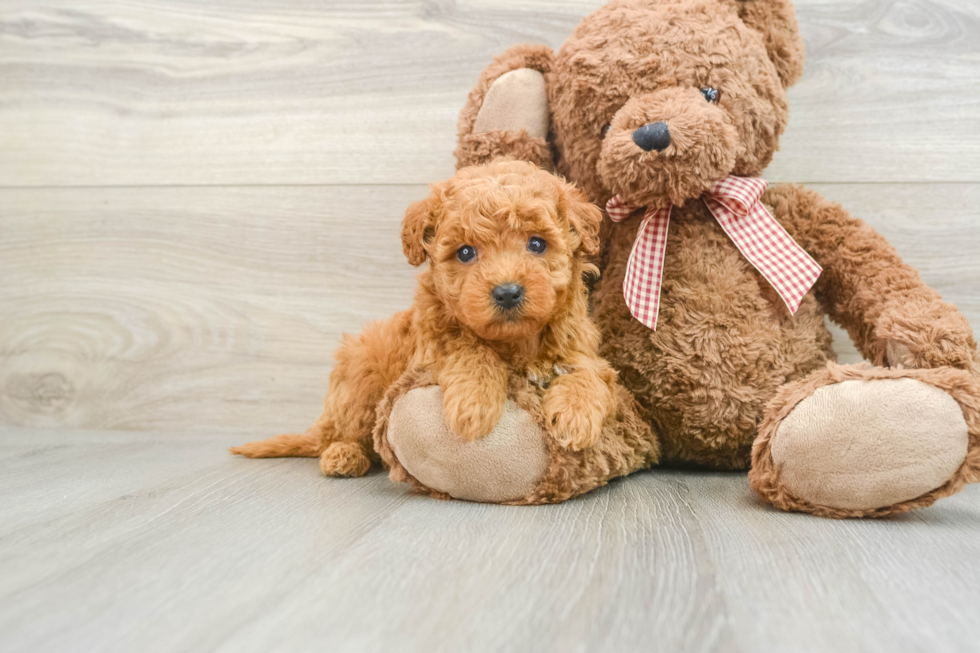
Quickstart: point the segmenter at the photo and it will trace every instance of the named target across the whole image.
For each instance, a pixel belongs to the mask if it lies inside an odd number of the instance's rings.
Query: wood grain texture
[[[223,449],[239,437],[4,429],[0,430],[0,640],[3,651],[334,651],[651,651],[976,651],[975,617],[980,608],[980,540],[980,488],[973,486],[931,508],[888,520],[840,522],[777,512],[754,499],[742,474],[655,471],[642,473],[559,506],[511,507],[439,501],[411,494],[379,473],[357,480],[324,479],[312,460],[244,460],[230,457]]]
[[[41,426],[67,425],[205,431],[304,429],[318,413],[341,334],[411,305],[414,272],[402,255],[398,228],[405,206],[426,193],[425,187],[349,188],[294,188],[79,189],[2,191],[4,235],[0,242],[0,306],[0,411],[5,422]]]
[[[604,2],[548,0],[507,1],[327,0],[281,3],[264,0],[220,0],[203,4],[189,0],[0,0],[0,186],[268,184],[363,184],[426,183],[451,173],[456,117],[469,89],[494,55],[519,42],[536,42],[558,47],[584,15]],[[798,14],[808,49],[807,75],[791,92],[792,120],[781,151],[767,175],[778,182],[980,181],[980,124],[976,119],[980,89],[980,5],[973,0],[797,0]]]
[[[35,426],[267,434],[305,429],[318,414],[339,336],[410,305],[415,274],[401,253],[398,225],[406,205],[427,193],[424,186],[398,187],[180,188],[34,189],[0,190],[0,371],[0,423]],[[980,325],[980,229],[980,184],[914,185],[815,185],[818,190],[881,230],[930,283]],[[838,331],[837,345],[843,362],[861,360],[847,338]]]
[[[980,590],[980,489],[975,486],[926,510],[884,521],[836,522],[777,512],[754,499],[741,473],[645,472],[559,506],[520,508],[437,501],[412,495],[379,473],[356,481],[322,479],[313,460],[251,461],[229,457],[223,449],[256,436],[305,428],[318,413],[339,335],[410,304],[414,273],[401,254],[397,225],[407,204],[425,194],[425,184],[452,174],[455,119],[469,89],[494,54],[525,40],[557,46],[600,0],[134,0],[0,0],[0,425],[0,510],[0,651],[230,651],[839,651],[976,651]],[[980,123],[980,4],[971,0],[796,0],[809,55],[806,76],[791,92],[792,122],[767,178],[807,183],[881,230],[930,283],[980,325]],[[843,337],[835,345],[845,362],[860,359]]]

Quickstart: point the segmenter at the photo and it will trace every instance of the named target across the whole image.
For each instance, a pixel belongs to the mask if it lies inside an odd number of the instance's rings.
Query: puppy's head
[[[582,257],[597,253],[601,212],[576,188],[528,163],[501,159],[485,166],[466,167],[446,182],[431,185],[432,194],[409,207],[402,225],[403,250],[413,266],[430,260],[431,292],[452,316],[483,339],[498,341],[516,341],[535,335],[565,304],[570,292],[580,287],[585,264]]]

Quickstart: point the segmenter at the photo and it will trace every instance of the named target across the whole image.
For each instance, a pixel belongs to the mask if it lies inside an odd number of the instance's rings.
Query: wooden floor
[[[5,430],[0,430],[0,645],[4,652],[125,651],[353,651],[745,651],[977,652],[980,603],[980,487],[974,486],[930,509],[888,520],[840,522],[777,512],[754,499],[742,474],[657,471],[642,473],[560,506],[510,507],[439,501],[411,494],[379,473],[355,480],[322,479],[313,460],[234,460],[223,451],[241,438],[162,433]]]
[[[976,487],[919,513],[885,521],[835,522],[773,512],[752,499],[743,475],[655,471],[560,506],[524,509],[440,502],[413,496],[378,474],[360,481],[327,481],[309,460],[248,462],[225,455],[224,447],[275,432],[304,429],[318,413],[339,335],[409,305],[414,273],[401,254],[397,225],[406,206],[452,172],[455,122],[467,93],[493,55],[520,41],[559,45],[596,0],[0,0],[0,651],[461,651],[980,651],[980,491]],[[936,289],[980,327],[980,7],[976,0],[796,0],[808,54],[806,75],[790,93],[791,123],[766,178],[808,184],[881,230]],[[843,336],[834,343],[844,362],[860,358]]]

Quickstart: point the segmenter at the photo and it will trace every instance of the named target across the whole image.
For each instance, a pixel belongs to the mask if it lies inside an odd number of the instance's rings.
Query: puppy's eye
[[[611,125],[610,123],[606,123],[602,129],[602,136],[603,138],[608,134],[611,129]]]
[[[543,254],[547,248],[547,244],[545,240],[536,236],[530,238],[527,245],[528,252],[529,251],[536,254]]]
[[[717,102],[719,96],[719,92],[717,89],[710,87],[705,88],[701,89],[701,93],[707,101],[713,103]]]
[[[457,250],[456,255],[458,260],[463,263],[469,263],[475,259],[477,253],[474,247],[467,245],[463,245]]]

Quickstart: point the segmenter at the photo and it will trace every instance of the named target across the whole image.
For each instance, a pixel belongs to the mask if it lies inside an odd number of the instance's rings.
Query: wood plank
[[[21,455],[0,461],[0,490],[7,499],[0,511],[32,515],[0,536],[0,650],[129,650],[130,640],[138,650],[213,650],[207,640],[230,635],[303,582],[310,569],[327,563],[385,520],[409,495],[379,473],[361,483],[323,483],[314,460],[279,460],[270,465],[250,465],[225,451],[241,437],[182,437],[172,434],[122,439],[110,433],[32,432],[3,432],[3,449],[16,449]],[[181,637],[193,636],[197,643],[185,649],[178,644]],[[53,442],[67,455],[47,456]],[[38,478],[59,477],[56,483],[38,483]]]
[[[951,502],[938,503],[932,508],[885,520],[824,521],[807,515],[784,513],[766,507],[743,486],[718,474],[691,479],[693,499],[697,516],[726,601],[730,621],[738,625],[735,638],[741,650],[870,651],[968,651],[977,647],[972,616],[980,605],[976,582],[980,579],[980,569],[968,563],[980,552],[974,533],[980,529],[980,487],[971,486]]]
[[[243,460],[223,451],[236,436],[49,431],[0,428],[0,471],[0,524],[0,649],[9,651],[142,650],[512,651],[590,650],[649,651],[651,646],[673,651],[974,651],[976,613],[980,608],[980,537],[980,487],[973,486],[929,509],[887,520],[837,521],[776,512],[752,496],[743,474],[652,470],[558,506],[510,507],[435,500],[411,494],[379,473],[357,480],[322,479],[313,460]],[[12,526],[6,521],[12,510],[31,516]]]
[[[770,180],[802,183],[841,182],[977,181],[976,164],[980,159],[980,126],[972,117],[980,100],[980,54],[974,44],[980,34],[980,4],[969,0],[929,0],[910,2],[899,0],[794,0],[807,49],[805,78],[790,91],[791,121],[776,158],[765,174]],[[974,171],[958,170],[962,162]]]
[[[427,193],[424,186],[356,187],[92,189],[4,190],[0,199],[0,423],[34,426],[263,434],[304,429],[318,413],[339,336],[410,305],[414,273],[402,256],[397,226],[406,205]],[[814,187],[883,231],[926,280],[980,325],[980,232],[980,185],[869,185],[819,185]],[[837,340],[843,361],[861,360],[844,336]]]
[[[369,322],[410,306],[415,275],[401,251],[398,226],[406,206],[426,193],[425,186],[374,188],[217,188],[6,191],[0,201],[3,225],[0,246],[0,413],[4,422],[40,426],[75,425],[102,428],[252,432],[305,429],[319,412],[334,351],[343,331],[357,331]]]
[[[0,18],[0,186],[266,184],[361,184],[426,183],[451,173],[456,115],[481,69],[507,46],[534,41],[557,47],[587,12],[603,3],[599,0],[568,2],[556,0],[440,2],[369,0],[297,3],[237,0],[206,3],[168,0],[2,1]],[[980,94],[980,68],[975,43],[980,36],[980,6],[971,0],[925,0],[913,3],[894,0],[799,0],[796,4],[810,55],[805,79],[791,93],[793,117],[781,151],[767,174],[772,180],[806,182],[883,181],[980,181],[980,123],[974,119]]]

